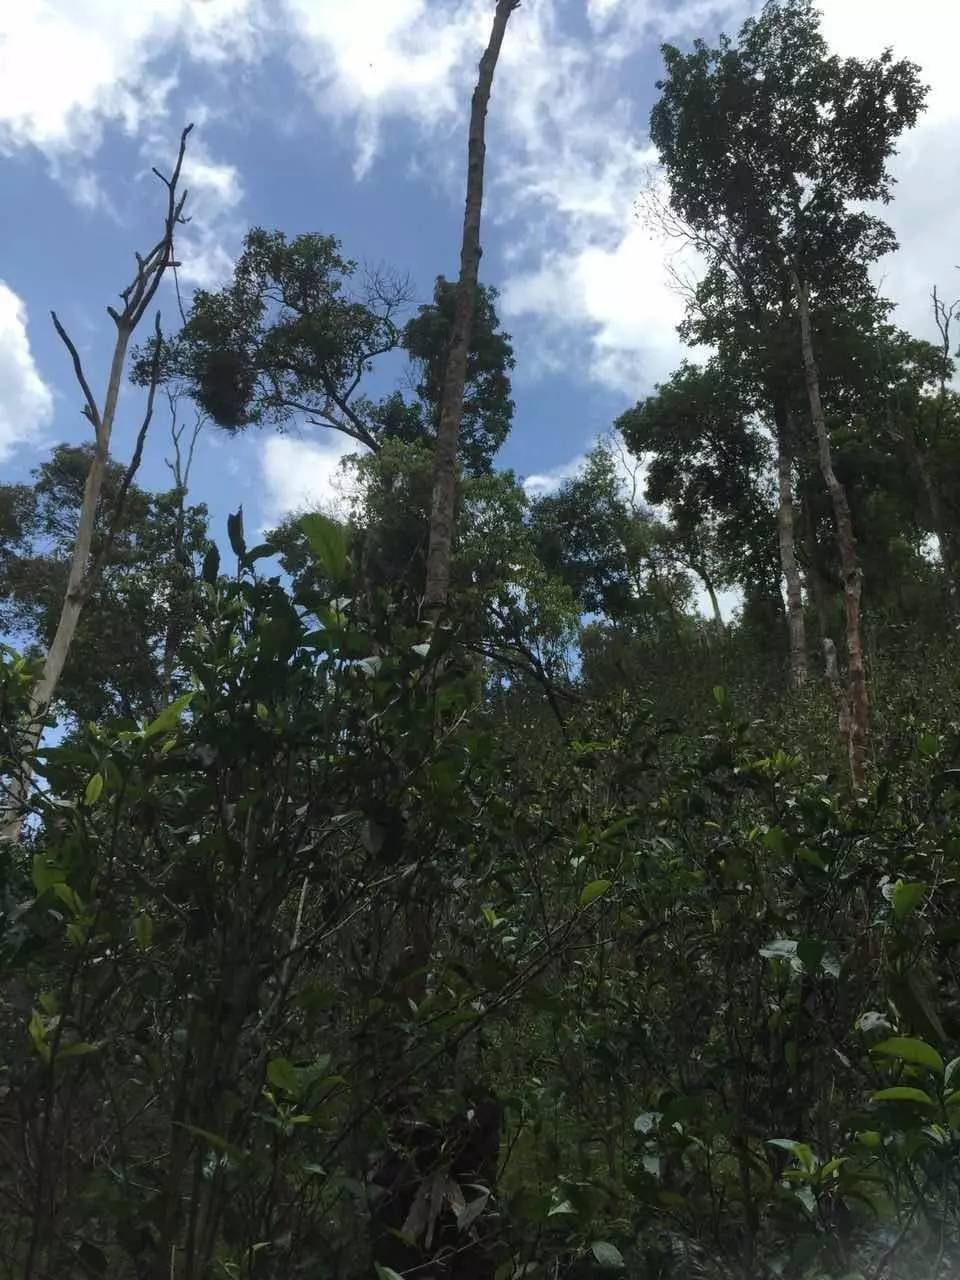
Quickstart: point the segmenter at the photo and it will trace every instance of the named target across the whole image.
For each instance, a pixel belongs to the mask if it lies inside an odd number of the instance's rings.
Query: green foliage
[[[164,372],[227,429],[310,416],[370,447],[345,466],[346,510],[301,513],[250,547],[241,509],[227,519],[230,575],[181,489],[156,496],[133,487],[114,529],[120,469],[109,467],[92,554],[115,532],[49,720],[71,731],[33,747],[31,696],[61,596],[89,452],[60,447],[30,485],[0,486],[0,624],[31,652],[0,646],[0,792],[11,796],[26,763],[36,767],[20,839],[0,842],[0,1267],[5,1276],[168,1280],[405,1277],[511,1280],[627,1275],[642,1280],[880,1280],[909,1271],[942,1280],[960,1269],[960,720],[960,646],[944,622],[960,476],[950,354],[894,329],[867,273],[891,235],[862,205],[889,196],[888,158],[924,98],[910,63],[830,56],[808,0],[783,0],[715,48],[670,49],[652,129],[670,181],[672,213],[700,236],[709,260],[683,329],[715,350],[702,367],[687,363],[620,420],[576,476],[537,500],[491,462],[510,425],[513,354],[489,288],[480,288],[468,372],[449,609],[441,627],[421,618],[437,409],[452,321],[453,287],[439,277],[433,299],[400,329],[401,285],[362,276],[332,237],[251,231],[227,288],[195,295],[183,332],[163,349]],[[873,726],[869,787],[850,795],[832,685],[786,689],[772,440],[788,460],[807,610],[829,636],[842,586],[812,449],[805,434],[788,266],[808,282],[829,427],[862,542]],[[372,361],[400,346],[414,363],[415,389],[373,403],[360,393]],[[736,585],[744,598],[734,620],[705,619],[692,599]]]
[[[185,503],[183,492],[149,493],[132,484],[127,491],[118,527],[114,518],[124,468],[109,463],[93,538],[92,557],[99,558],[109,535],[112,540],[78,627],[58,691],[58,704],[80,722],[108,715],[142,716],[161,703],[181,679],[178,653],[199,603],[197,577],[208,546],[205,507]],[[63,598],[85,479],[92,456],[92,446],[60,446],[34,471],[35,484],[0,487],[0,629],[29,651],[45,650],[54,635]]]

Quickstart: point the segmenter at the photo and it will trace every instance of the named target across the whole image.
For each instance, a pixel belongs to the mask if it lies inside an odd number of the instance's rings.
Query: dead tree
[[[489,41],[479,65],[478,78],[472,99],[468,141],[468,173],[459,276],[456,293],[453,326],[441,396],[439,425],[435,450],[434,477],[426,575],[425,601],[427,616],[435,619],[447,604],[456,494],[457,454],[481,249],[480,238],[485,152],[485,123],[496,66],[510,15],[519,7],[520,0],[498,0]]]
[[[94,431],[94,451],[86,479],[66,588],[54,637],[44,658],[42,671],[30,695],[29,719],[21,761],[7,784],[0,824],[0,839],[17,840],[32,776],[32,760],[40,741],[46,713],[54,698],[85,603],[96,584],[122,519],[125,499],[140,464],[160,376],[161,348],[160,317],[156,317],[145,409],[132,456],[121,483],[113,518],[97,557],[91,561],[91,548],[116,415],[119,393],[131,338],[151,305],[166,270],[175,266],[174,243],[176,228],[186,221],[183,213],[188,193],[178,191],[190,125],[183,130],[175,164],[170,178],[153,169],[166,188],[167,200],[162,236],[146,255],[136,254],[136,271],[130,284],[120,293],[121,307],[106,307],[117,331],[103,402],[95,398],[77,349],[55,312],[51,312],[55,330],[69,352],[83,399],[82,413]]]

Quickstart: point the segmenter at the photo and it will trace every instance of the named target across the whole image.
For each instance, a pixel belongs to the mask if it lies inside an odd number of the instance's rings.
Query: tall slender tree
[[[509,19],[521,0],[498,0],[488,44],[480,62],[478,78],[472,99],[468,141],[467,184],[459,274],[454,309],[454,319],[442,389],[435,455],[435,467],[426,576],[425,601],[428,616],[436,617],[447,603],[454,522],[458,445],[481,250],[480,239],[485,157],[485,126],[494,75]]]
[[[825,299],[859,298],[870,292],[868,267],[897,244],[888,226],[862,209],[864,201],[889,201],[893,182],[888,165],[900,133],[914,124],[926,97],[916,65],[885,52],[875,60],[843,59],[829,53],[812,0],[785,0],[767,4],[759,17],[744,24],[736,45],[725,35],[712,51],[700,40],[688,54],[668,45],[664,50],[667,73],[651,118],[651,134],[667,173],[672,208],[699,236],[714,266],[734,279],[773,288],[772,298],[792,309],[797,356],[804,378],[823,482],[831,497],[835,535],[843,570],[848,668],[847,716],[853,786],[863,786],[868,742],[867,693],[860,630],[861,575],[848,501],[832,464],[829,426],[822,410],[811,308]]]

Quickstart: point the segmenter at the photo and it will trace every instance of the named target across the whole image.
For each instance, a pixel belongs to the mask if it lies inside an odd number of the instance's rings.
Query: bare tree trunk
[[[791,680],[794,689],[805,685],[808,673],[807,668],[806,640],[801,581],[796,557],[792,477],[792,455],[789,440],[796,437],[792,411],[783,404],[776,409],[779,501],[778,506],[778,531],[781,564],[786,584]]]
[[[723,618],[714,584],[711,577],[702,564],[690,565],[703,584],[709,598],[714,622],[721,636],[726,634],[726,625]]]
[[[160,330],[157,316],[153,365],[146,410],[131,463],[127,468],[105,545],[94,563],[90,564],[92,543],[129,341],[150,304],[168,267],[172,266],[175,228],[182,222],[186,195],[176,194],[191,125],[182,131],[176,164],[169,180],[154,169],[167,188],[168,203],[162,238],[145,257],[137,254],[137,270],[130,285],[122,291],[123,309],[106,308],[116,326],[116,340],[101,410],[92,392],[77,349],[54,312],[53,323],[70,356],[84,400],[83,413],[94,429],[95,449],[86,480],[65,593],[55,635],[45,656],[43,670],[30,695],[30,718],[19,768],[6,787],[0,819],[0,840],[15,841],[19,836],[23,810],[32,777],[31,759],[41,739],[44,715],[55,695],[84,605],[96,583],[118,527],[127,490],[140,463],[145,435],[152,416],[154,397],[159,376]]]
[[[472,99],[468,141],[467,187],[459,275],[455,301],[454,320],[440,402],[440,415],[435,454],[434,480],[426,577],[425,605],[429,616],[436,617],[446,604],[449,586],[449,574],[454,521],[458,443],[478,275],[485,152],[485,122],[495,70],[510,14],[519,6],[520,0],[498,0],[489,42],[479,65],[478,79]]]
[[[846,728],[852,783],[855,789],[861,790],[865,784],[868,737],[868,691],[862,650],[860,613],[862,580],[849,506],[845,491],[833,470],[832,453],[820,396],[819,372],[813,346],[807,286],[801,282],[795,269],[790,270],[799,312],[802,351],[811,416],[817,440],[821,472],[832,502],[843,584],[848,663],[847,716]]]

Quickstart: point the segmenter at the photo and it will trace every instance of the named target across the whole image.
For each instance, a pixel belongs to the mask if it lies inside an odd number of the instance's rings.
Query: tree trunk
[[[778,530],[781,564],[786,584],[791,681],[794,688],[801,688],[807,681],[806,637],[801,582],[796,556],[792,483],[792,453],[787,440],[796,436],[792,411],[781,403],[776,409],[779,495],[778,510]]]
[[[168,190],[163,237],[145,256],[136,253],[137,269],[132,282],[120,292],[123,308],[106,307],[116,326],[116,338],[102,411],[97,404],[82,366],[81,356],[54,312],[53,323],[72,359],[75,375],[84,399],[83,413],[94,429],[95,450],[86,481],[65,594],[55,635],[46,655],[43,670],[31,694],[28,724],[18,770],[7,785],[0,814],[0,841],[17,841],[33,769],[31,761],[42,736],[44,713],[53,700],[86,599],[102,567],[104,554],[91,566],[90,553],[128,345],[133,334],[154,297],[168,266],[173,262],[175,228],[182,222],[187,193],[177,195],[187,141],[193,125],[182,130],[176,163],[169,180],[156,169],[152,170]],[[152,416],[154,397],[160,374],[160,315],[156,317],[155,347],[146,410],[130,465],[127,469],[106,546],[116,530],[126,491],[140,464],[145,434]]]
[[[792,268],[791,275],[799,312],[801,344],[812,423],[816,434],[821,472],[832,503],[843,583],[848,664],[847,715],[847,737],[852,783],[856,790],[862,789],[865,782],[868,739],[868,691],[862,650],[860,613],[862,580],[849,506],[845,491],[833,470],[832,453],[820,396],[818,367],[813,348],[807,285],[801,283],[796,271]]]
[[[695,574],[701,579],[710,601],[714,622],[720,634],[725,635],[726,629],[715,588],[712,579],[702,564],[693,565]]]
[[[30,724],[26,736],[23,762],[18,776],[11,781],[5,801],[6,812],[0,835],[0,840],[14,841],[19,837],[22,815],[32,774],[29,758],[37,749],[42,734],[43,717],[55,694],[82,611],[86,592],[84,588],[90,557],[93,535],[109,451],[109,445],[126,354],[131,331],[124,325],[118,328],[103,412],[96,426],[94,453],[85,483],[75,542],[61,611],[56,631],[45,658],[42,673],[31,693],[30,704]]]
[[[439,424],[435,452],[434,479],[426,576],[425,604],[428,616],[436,617],[447,603],[456,489],[458,444],[480,256],[480,225],[482,208],[485,150],[485,122],[496,65],[510,15],[518,7],[520,0],[498,0],[489,42],[480,62],[478,78],[472,99],[468,141],[467,186],[458,284],[455,301],[454,320],[441,396]]]

